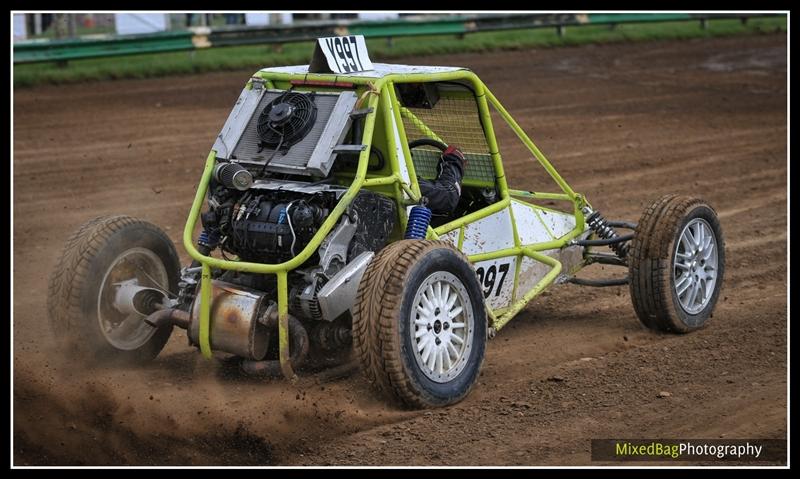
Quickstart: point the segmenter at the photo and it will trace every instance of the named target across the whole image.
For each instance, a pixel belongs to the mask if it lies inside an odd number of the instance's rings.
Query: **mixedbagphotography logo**
[[[592,461],[726,461],[786,464],[787,450],[786,440],[762,439],[735,439],[730,440],[718,439],[593,439],[591,450]]]

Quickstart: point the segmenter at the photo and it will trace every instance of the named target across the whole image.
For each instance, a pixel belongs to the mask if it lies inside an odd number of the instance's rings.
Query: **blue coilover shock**
[[[204,229],[200,234],[197,241],[199,245],[206,247],[212,250],[216,247],[219,242],[219,234],[217,231],[213,230]]]
[[[404,238],[407,239],[426,239],[427,231],[432,215],[432,213],[430,209],[423,205],[417,205],[412,208],[409,216]]]

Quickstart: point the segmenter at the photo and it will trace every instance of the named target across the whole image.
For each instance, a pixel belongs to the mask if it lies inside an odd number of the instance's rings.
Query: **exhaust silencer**
[[[266,356],[269,337],[267,327],[258,320],[266,306],[263,293],[240,286],[217,280],[211,280],[212,301],[210,307],[210,337],[212,350],[224,351],[247,359],[260,360]],[[192,306],[188,335],[192,344],[199,345],[200,299],[198,294]]]

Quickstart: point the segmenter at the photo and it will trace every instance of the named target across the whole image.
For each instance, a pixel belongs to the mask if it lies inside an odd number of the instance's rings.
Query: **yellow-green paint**
[[[525,133],[517,123],[487,88],[486,94],[494,107],[516,134],[552,178],[571,199],[575,198],[575,193],[562,177],[558,173],[552,165]]]
[[[212,299],[211,290],[211,274],[209,265],[202,262],[201,269],[201,297],[200,312],[199,335],[200,349],[203,356],[209,360],[212,356],[212,351],[210,341],[210,307]]]
[[[420,193],[401,117],[415,118],[409,110],[399,105],[393,87],[395,83],[450,81],[469,82],[472,86],[493,164],[500,200],[489,206],[428,231],[428,238],[437,238],[458,228],[458,246],[462,249],[467,225],[509,207],[513,229],[514,247],[501,250],[471,255],[468,260],[475,262],[506,257],[517,257],[511,305],[494,311],[487,307],[487,313],[495,329],[499,330],[532,299],[555,279],[561,270],[561,263],[538,251],[561,248],[584,231],[584,219],[580,208],[586,204],[584,197],[574,192],[475,74],[466,69],[434,74],[395,74],[376,79],[353,76],[335,76],[331,74],[296,74],[260,71],[255,76],[263,79],[267,88],[284,87],[292,80],[352,82],[361,93],[372,87],[379,95],[368,95],[367,107],[372,108],[364,123],[362,142],[367,147],[359,155],[357,168],[348,189],[304,249],[290,260],[277,264],[265,264],[241,261],[229,261],[201,254],[196,248],[192,238],[207,192],[217,153],[212,150],[208,155],[183,234],[184,246],[191,257],[201,263],[200,348],[205,357],[211,357],[210,318],[211,294],[211,268],[277,275],[278,285],[277,299],[278,307],[279,357],[284,376],[295,377],[291,366],[288,315],[289,304],[287,278],[289,272],[302,265],[319,247],[361,188],[392,188],[403,227],[407,221],[405,207],[419,201]],[[559,186],[564,193],[539,193],[508,189],[497,142],[492,127],[490,105],[496,109]],[[560,239],[529,245],[521,244],[510,204],[512,195],[519,197],[568,201],[573,202],[576,227]],[[518,299],[519,269],[523,256],[553,267],[533,288]],[[376,134],[385,140],[391,174],[367,179],[370,149]],[[409,173],[408,183],[401,178],[397,147],[402,151]],[[396,145],[394,127],[402,144]],[[426,131],[432,138],[442,141],[431,131]],[[415,119],[425,129],[425,124]]]
[[[400,162],[397,153],[397,147],[394,130],[395,126],[394,116],[392,113],[392,100],[389,93],[391,82],[386,87],[382,89],[379,95],[379,100],[382,108],[379,113],[383,120],[384,132],[388,159],[392,170],[401,182],[394,185],[395,196],[395,200],[398,207],[397,211],[401,226],[404,231],[407,226],[408,217],[405,209],[398,205],[403,205],[405,200],[404,191],[401,184],[405,182],[401,175]],[[416,183],[415,179],[410,181]]]
[[[363,185],[361,185],[365,187],[372,186],[386,185],[390,185],[400,182],[399,177],[395,175],[391,176],[372,178],[364,180]]]
[[[473,263],[509,257],[514,256],[520,254],[522,248],[518,247],[512,247],[491,252],[468,255],[468,259]]]
[[[478,220],[489,216],[501,210],[510,204],[510,199],[507,197],[487,207],[469,214],[450,222],[440,226],[435,229],[438,235],[442,235],[468,224],[472,223]]]
[[[288,300],[287,271],[282,271],[277,274],[278,292],[278,328],[279,336],[278,340],[279,346],[279,360],[282,372],[285,377],[291,379],[295,379],[295,374],[292,367],[290,359],[290,348],[288,318]]]
[[[486,309],[486,313],[488,317],[490,325],[493,327],[496,322],[497,322],[497,318],[494,312],[489,308],[484,308]]]
[[[415,179],[409,183],[414,194],[408,195],[414,198],[420,198],[421,194],[418,183],[415,168],[407,141],[401,141],[400,147],[403,153],[407,170],[410,178]],[[388,93],[392,107],[392,111],[396,127],[398,132],[398,136],[402,139],[407,138],[404,126],[401,118],[399,102],[397,101],[394,84],[390,82],[385,89]]]
[[[513,212],[513,208],[511,208],[509,203],[508,211],[512,227],[513,238],[514,242],[514,246],[518,248],[521,246],[521,240],[519,235],[515,219]]]
[[[556,193],[534,192],[522,190],[509,189],[509,194],[512,196],[525,198],[538,199],[559,200],[568,201],[572,201],[572,198],[568,195],[564,193]]]
[[[515,270],[513,280],[513,286],[511,298],[512,298],[512,302],[516,301],[518,292],[519,277],[523,255],[517,255],[516,258]]]
[[[421,198],[421,194],[419,191],[418,182],[414,181],[411,186],[403,181],[398,177],[397,180],[400,186],[404,191],[408,195],[412,201],[411,204],[418,204]],[[416,190],[414,190],[414,186],[416,186]]]
[[[478,81],[474,86],[479,113],[492,159],[496,178],[496,186],[503,200],[509,200],[508,185],[504,173],[504,169],[499,151],[499,147],[494,133],[490,109],[486,99],[486,94],[492,95],[485,87],[482,82]]]

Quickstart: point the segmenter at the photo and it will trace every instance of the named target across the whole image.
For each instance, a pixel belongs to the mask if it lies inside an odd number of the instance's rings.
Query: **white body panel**
[[[452,243],[457,249],[458,245],[458,241],[460,229],[456,229],[438,237],[440,238],[438,239]]]
[[[513,229],[508,207],[497,212],[467,225],[466,224],[462,251],[468,255],[472,255],[491,252],[514,247],[514,242]]]
[[[536,209],[526,203],[512,200],[511,207],[520,241],[521,245],[527,245],[550,241],[554,239],[546,227]]]
[[[537,283],[552,269],[550,266],[527,257],[523,257],[520,266],[517,295],[515,299],[519,299],[536,286]],[[558,259],[558,249],[542,251],[542,253]]]
[[[573,215],[565,213],[545,210],[538,208],[524,202],[512,200],[512,209],[521,244],[528,245],[561,238],[575,228],[575,219]]]
[[[573,229],[575,228],[575,219],[573,215],[569,214],[539,209],[537,212],[542,221],[548,229],[555,239],[560,238],[569,233]]]

